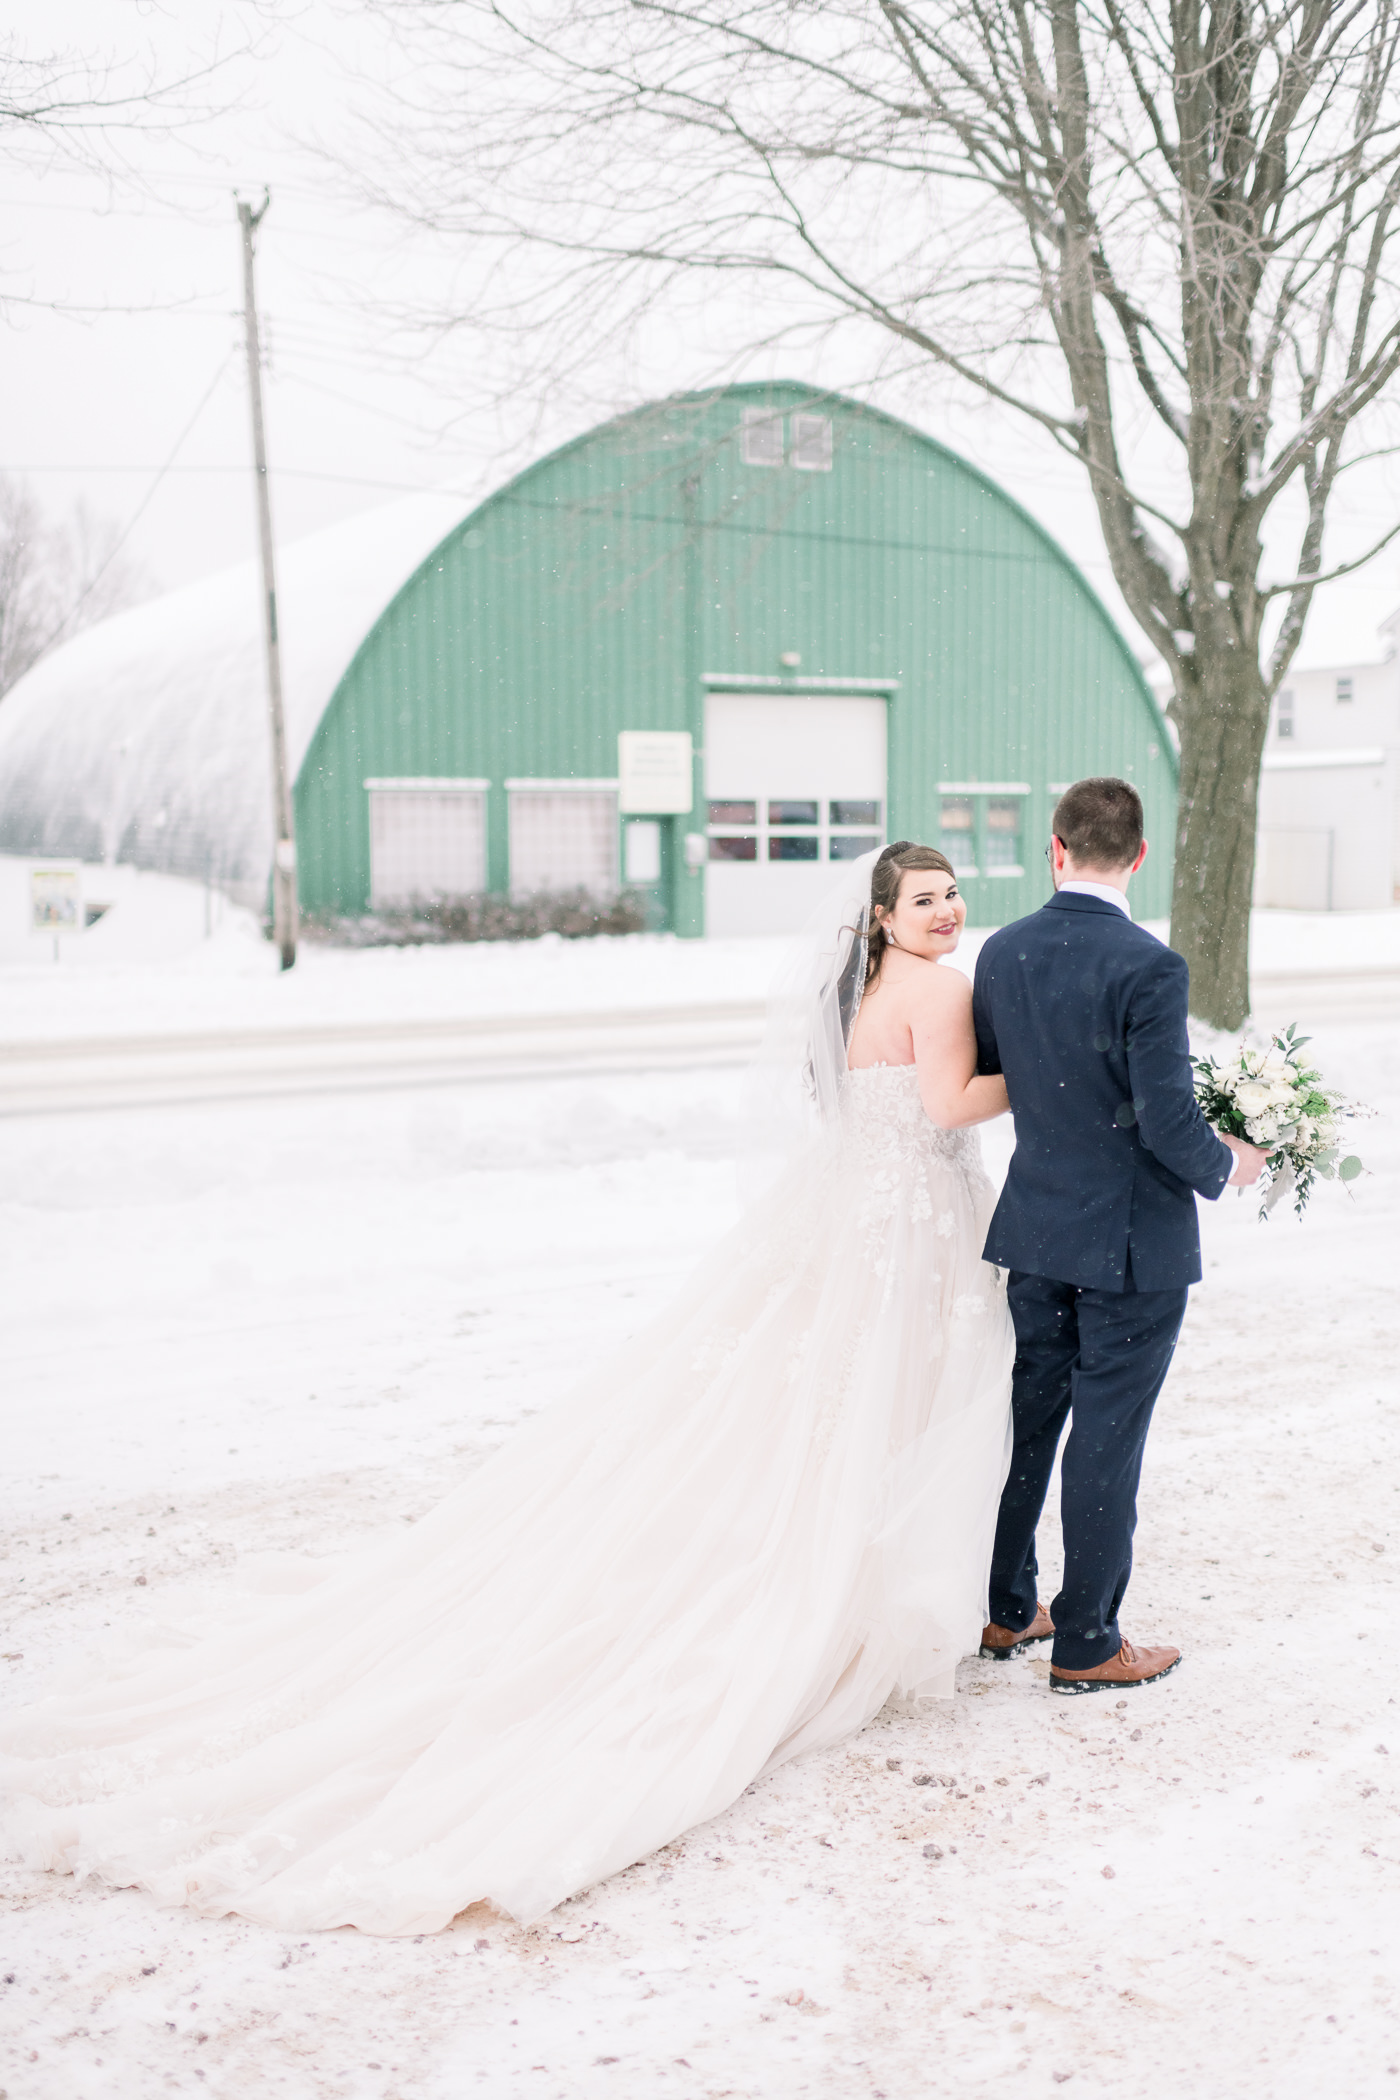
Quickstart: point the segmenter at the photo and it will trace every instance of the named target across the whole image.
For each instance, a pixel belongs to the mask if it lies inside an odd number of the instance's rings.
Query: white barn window
[[[1278,695],[1276,731],[1278,739],[1293,739],[1295,731],[1294,693],[1292,689],[1282,689]]]
[[[370,900],[373,907],[400,907],[419,899],[466,896],[484,891],[486,884],[486,781],[368,779],[371,881]]]
[[[616,781],[567,782],[508,780],[510,884],[514,896],[582,889],[595,896],[609,896],[618,889],[618,791]]]
[[[983,848],[987,871],[1002,876],[1018,876],[1023,872],[1021,864],[1021,837],[1022,805],[1020,797],[988,798],[985,810]]]
[[[833,463],[833,441],[832,422],[829,417],[810,414],[794,414],[791,420],[791,464],[794,469],[809,471],[831,471]]]
[[[741,431],[741,458],[747,465],[781,467],[784,462],[784,420],[782,415],[761,409],[745,409],[742,414]]]
[[[946,796],[941,799],[939,849],[950,862],[958,875],[976,875],[978,871],[976,856],[976,810],[972,796]]]

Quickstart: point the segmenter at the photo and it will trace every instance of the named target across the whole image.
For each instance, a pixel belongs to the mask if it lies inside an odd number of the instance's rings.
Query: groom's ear
[[[1129,871],[1130,875],[1139,871],[1147,858],[1149,847],[1149,842],[1145,838],[1141,844],[1136,857]]]

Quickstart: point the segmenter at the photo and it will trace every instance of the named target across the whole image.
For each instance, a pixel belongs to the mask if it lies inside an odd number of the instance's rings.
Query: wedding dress
[[[226,1605],[214,1628],[116,1662],[0,1724],[7,1846],[34,1865],[147,1889],[159,1902],[300,1931],[351,1924],[378,1935],[431,1932],[483,1898],[524,1923],[726,1808],[760,1773],[862,1726],[893,1696],[949,1696],[956,1664],[979,1640],[998,1499],[1009,1459],[1011,1330],[1000,1276],[980,1259],[992,1198],[975,1133],[941,1131],[925,1116],[914,1067],[873,1066],[841,1078],[835,1111],[696,1272],[675,1303],[408,1531],[355,1550],[300,1594]]]

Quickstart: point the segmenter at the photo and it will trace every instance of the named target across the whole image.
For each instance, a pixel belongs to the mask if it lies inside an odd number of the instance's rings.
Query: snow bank
[[[0,855],[0,1041],[352,1025],[378,1022],[589,1013],[761,1001],[787,946],[781,938],[686,941],[663,935],[365,950],[334,949],[303,941],[295,969],[283,975],[254,915],[198,883],[129,867],[84,867],[85,899],[112,907],[84,936],[63,943],[55,964],[51,939],[28,931],[28,858]],[[1252,925],[1255,969],[1272,976],[1400,967],[1400,910],[1349,914],[1257,912]],[[970,973],[985,932],[968,930],[956,961]]]

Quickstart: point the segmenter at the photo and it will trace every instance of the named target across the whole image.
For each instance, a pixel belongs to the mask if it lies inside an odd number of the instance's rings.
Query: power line
[[[350,486],[378,488],[402,492],[470,496],[477,492],[430,482],[408,482],[279,466],[271,473],[274,480],[290,478],[308,479]],[[0,464],[0,472],[13,474],[68,473],[96,473],[133,474],[157,471],[148,465],[137,463],[129,465],[106,463],[91,465],[63,464]],[[245,462],[241,464],[171,465],[158,471],[167,474],[243,474],[248,470]]]
[[[42,644],[38,653],[43,654],[73,620],[114,561],[157,492],[222,379],[236,352],[230,346],[196,408],[140,502],[95,572],[75,602]]]

